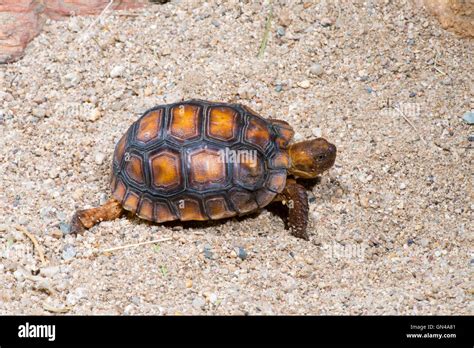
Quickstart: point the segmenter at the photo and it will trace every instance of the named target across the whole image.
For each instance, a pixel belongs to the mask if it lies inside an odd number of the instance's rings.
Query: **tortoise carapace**
[[[112,163],[111,188],[113,197],[101,207],[76,211],[71,222],[72,233],[81,232],[104,220],[110,220],[120,217],[125,210],[137,214],[140,218],[159,223],[174,220],[217,220],[245,214],[259,210],[274,201],[289,203],[289,225],[293,235],[307,240],[308,204],[306,189],[295,180],[314,178],[328,169],[335,163],[336,147],[321,138],[290,144],[294,133],[292,128],[286,121],[262,118],[257,113],[242,105],[190,100],[173,104],[157,106],[147,111],[129,128],[116,145]]]

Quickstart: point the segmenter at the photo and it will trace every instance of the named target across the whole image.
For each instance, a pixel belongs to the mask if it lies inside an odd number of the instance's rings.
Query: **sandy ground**
[[[48,23],[43,33],[32,42],[21,62],[0,66],[0,314],[254,314],[473,314],[473,246],[472,143],[468,139],[472,128],[461,120],[463,115],[473,109],[473,42],[443,31],[435,20],[406,1],[326,2],[273,2],[272,25],[263,58],[257,57],[269,10],[268,4],[233,2],[179,1],[109,16],[88,30],[94,18],[83,17]],[[286,120],[295,127],[297,141],[322,135],[338,146],[336,165],[313,187],[308,186],[311,204],[310,242],[291,237],[275,207],[247,217],[209,224],[153,225],[130,216],[103,223],[81,236],[63,235],[75,208],[99,205],[109,196],[108,178],[115,141],[142,112],[157,104],[192,98],[245,103],[265,116]],[[99,250],[168,237],[167,242],[137,246],[105,253]],[[25,230],[35,236],[47,260],[42,263]]]

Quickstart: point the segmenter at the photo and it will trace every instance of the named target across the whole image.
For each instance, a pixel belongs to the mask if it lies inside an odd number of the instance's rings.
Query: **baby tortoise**
[[[256,211],[276,200],[289,206],[289,225],[293,235],[307,240],[308,201],[305,189],[295,178],[314,178],[328,169],[335,163],[336,147],[322,138],[290,144],[294,131],[286,121],[262,118],[252,110],[240,104],[217,103],[198,100],[191,100],[173,104],[157,106],[145,112],[128,130],[116,145],[112,165],[111,186],[113,198],[100,207],[77,211],[72,218],[71,227],[73,233],[83,232],[101,221],[117,219],[126,210],[137,214],[140,218],[160,223],[175,220],[217,220]]]

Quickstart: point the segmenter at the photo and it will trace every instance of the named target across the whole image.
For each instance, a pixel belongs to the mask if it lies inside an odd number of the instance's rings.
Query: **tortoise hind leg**
[[[306,190],[303,186],[299,184],[293,179],[288,179],[285,188],[276,198],[277,201],[283,201],[288,206],[289,210],[288,222],[291,230],[291,234],[301,239],[309,240],[309,237],[307,233],[308,217],[308,213],[309,209],[308,204],[308,199]]]
[[[120,217],[124,212],[124,210],[120,202],[114,199],[109,199],[106,203],[99,207],[89,209],[81,210],[76,211],[72,218],[70,225],[71,227],[71,233],[83,233],[85,229],[88,229],[100,222],[103,221],[113,220]]]

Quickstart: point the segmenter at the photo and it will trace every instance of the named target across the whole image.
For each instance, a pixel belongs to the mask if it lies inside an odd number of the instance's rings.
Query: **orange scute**
[[[161,125],[162,113],[162,109],[156,110],[149,113],[142,118],[139,123],[136,135],[136,140],[143,142],[148,142],[156,138],[158,135]]]
[[[113,191],[113,195],[116,200],[122,202],[124,198],[126,192],[126,188],[124,184],[121,179],[118,179],[116,183],[116,185]]]
[[[180,215],[180,220],[184,221],[195,220],[207,220],[207,216],[202,212],[199,204],[196,200],[189,198],[184,198],[177,201],[176,202],[177,207]]]
[[[163,222],[175,220],[177,219],[176,215],[170,210],[169,206],[165,203],[159,202],[155,202],[155,221],[158,222]]]
[[[123,208],[134,213],[136,212],[138,206],[139,200],[139,196],[136,194],[132,192],[128,192],[124,202],[123,203]]]
[[[152,202],[148,199],[144,198],[141,202],[140,208],[137,214],[140,218],[151,221],[153,221],[153,206]]]
[[[284,188],[286,184],[286,173],[276,173],[272,174],[268,177],[266,187],[271,190],[275,192],[280,193]]]
[[[231,108],[227,107],[212,107],[209,114],[208,128],[209,136],[213,137],[219,140],[229,141],[235,138],[237,112]]]
[[[125,169],[130,178],[138,183],[144,183],[144,178],[142,166],[142,159],[132,154],[126,163],[126,169]]]
[[[171,118],[169,127],[169,131],[171,135],[181,140],[185,140],[199,136],[199,118],[200,108],[197,106],[188,104],[184,104],[173,107],[171,114]]]
[[[270,134],[266,125],[264,121],[259,119],[255,117],[250,117],[247,129],[245,133],[245,140],[260,147],[263,151],[265,150],[270,141]]]
[[[153,183],[156,187],[163,188],[168,188],[176,186],[180,183],[180,170],[181,162],[179,156],[179,154],[167,151],[164,151],[155,155],[150,159],[152,175],[152,179]]]
[[[276,193],[270,191],[265,188],[261,188],[261,189],[257,191],[256,196],[257,202],[260,208],[264,207],[274,200],[273,199],[276,195]]]
[[[226,174],[225,165],[224,161],[222,161],[220,154],[217,150],[203,149],[196,153],[190,155],[190,163],[191,173],[190,178],[191,184],[201,184],[223,182],[225,179]]]
[[[211,219],[220,219],[230,217],[235,215],[235,213],[229,210],[226,203],[225,198],[221,197],[214,197],[206,200],[206,203],[207,211]]]
[[[253,196],[250,192],[238,190],[234,190],[230,192],[230,198],[235,208],[238,210],[239,214],[243,214],[252,211],[257,210],[258,206]]]
[[[280,151],[282,152],[277,153],[271,161],[271,166],[274,168],[288,168],[290,163],[289,154],[284,150]]]

